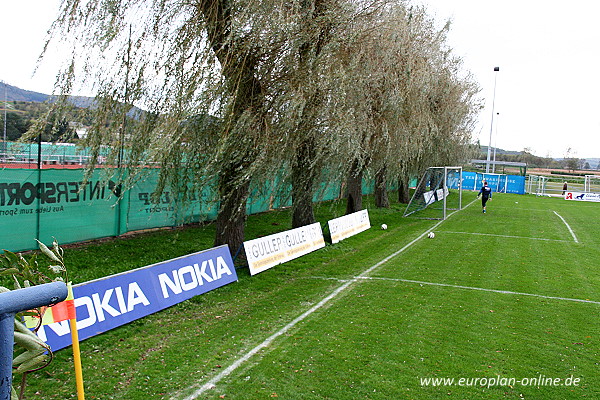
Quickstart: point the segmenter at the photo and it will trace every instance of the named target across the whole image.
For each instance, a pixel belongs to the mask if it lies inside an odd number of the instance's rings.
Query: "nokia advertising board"
[[[77,315],[77,324],[80,340],[86,339],[174,305],[190,298],[207,292],[238,280],[236,272],[227,244],[215,248],[100,279],[73,286],[74,299]],[[38,332],[38,336],[56,350],[72,345],[68,319],[65,321],[42,326]]]

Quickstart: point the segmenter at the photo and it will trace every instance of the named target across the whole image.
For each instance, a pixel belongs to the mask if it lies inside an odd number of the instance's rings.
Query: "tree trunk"
[[[316,222],[313,207],[313,200],[315,173],[314,166],[311,165],[314,158],[312,140],[308,139],[301,143],[296,152],[296,161],[292,167],[292,227],[295,228],[311,224]]]
[[[408,178],[399,177],[398,182],[398,200],[400,203],[407,204],[409,203],[410,199],[409,181]]]
[[[206,20],[208,40],[220,63],[228,90],[233,99],[227,111],[227,126],[234,127],[245,112],[250,112],[255,117],[262,118],[261,111],[265,97],[256,73],[258,58],[255,49],[251,49],[242,42],[233,41],[230,36],[233,22],[233,2],[229,0],[199,0],[198,6]],[[256,149],[242,137],[232,137],[230,145],[239,152],[236,158],[224,162],[220,172],[219,183],[220,207],[216,222],[215,245],[228,244],[232,255],[236,255],[244,240],[247,201],[249,193],[250,178],[244,178],[246,168],[254,161]],[[259,129],[264,129],[264,124],[258,123]],[[236,132],[237,136],[245,133]]]
[[[314,26],[320,27],[317,41],[307,40],[300,45],[298,51],[299,60],[298,73],[306,78],[298,80],[301,84],[301,92],[306,101],[302,111],[302,116],[295,133],[305,137],[296,148],[295,161],[292,166],[292,227],[295,228],[311,224],[316,222],[313,207],[314,183],[316,179],[320,174],[319,167],[316,162],[317,155],[315,135],[322,135],[315,129],[317,115],[324,98],[317,85],[305,84],[319,78],[319,74],[315,72],[315,61],[320,53],[331,28],[328,24],[322,25],[320,21],[326,14],[327,0],[302,0],[300,4],[303,16],[302,23],[304,28],[314,29]]]
[[[347,203],[346,214],[350,214],[362,210],[362,186],[363,168],[358,166],[358,161],[354,160],[352,168],[347,179]]]
[[[382,167],[376,174],[375,185],[375,199],[376,207],[381,208],[389,208],[390,204],[387,189],[387,171],[386,167]]]
[[[245,232],[246,210],[246,205],[249,193],[250,180],[242,183],[236,182],[235,175],[235,167],[232,164],[227,172],[223,171],[219,183],[219,192],[221,203],[215,224],[216,229],[214,246],[219,246],[224,244],[228,245],[232,256],[235,256],[240,249],[244,241]],[[242,249],[240,255],[245,259],[245,254]]]

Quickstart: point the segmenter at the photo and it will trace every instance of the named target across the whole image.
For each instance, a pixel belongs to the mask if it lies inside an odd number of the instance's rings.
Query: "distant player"
[[[488,185],[487,181],[484,181],[482,186],[477,197],[482,196],[482,212],[486,214],[486,204],[489,198],[491,201],[492,195],[492,190]]]

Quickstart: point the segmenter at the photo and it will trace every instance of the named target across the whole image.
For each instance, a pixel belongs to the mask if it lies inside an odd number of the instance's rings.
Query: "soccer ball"
[[[381,227],[382,230],[386,230],[387,229],[387,225],[386,224],[382,224]]]
[[[434,232],[429,232],[428,237],[428,238],[433,239],[435,236]]]

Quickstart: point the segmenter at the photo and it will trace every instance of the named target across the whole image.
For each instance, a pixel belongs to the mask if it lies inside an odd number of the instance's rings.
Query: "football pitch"
[[[372,225],[367,231],[251,277],[247,268],[238,269],[238,281],[81,342],[86,398],[140,400],[178,399],[383,399],[551,399],[600,398],[600,324],[596,317],[600,308],[600,236],[597,232],[600,204],[566,201],[558,198],[495,194],[484,215],[474,193],[465,192],[462,211],[454,212],[445,222],[402,216],[405,206],[394,204],[389,210],[372,207],[373,197],[365,197]],[[209,225],[154,232],[128,238],[66,248],[65,258],[70,275],[78,283],[188,254],[212,246],[215,226]],[[49,368],[28,375],[27,398],[62,399],[75,397],[71,349],[58,350]],[[289,229],[290,210],[282,210],[248,217],[247,239]],[[321,223],[344,213],[344,203],[322,203],[315,211]],[[426,236],[431,230],[436,234],[432,240]],[[431,216],[435,209],[421,214]]]
[[[323,296],[305,304],[306,311],[295,318],[283,319],[267,333],[263,332],[264,341],[244,350],[185,389],[171,394],[171,398],[292,399],[560,399],[600,397],[599,352],[600,324],[596,318],[600,307],[600,236],[597,232],[600,204],[569,202],[561,199],[497,194],[488,205],[488,214],[482,214],[479,202],[472,203],[443,222],[421,221],[408,230],[404,221],[390,214],[375,214],[369,235],[380,259],[374,259],[370,253],[346,258],[353,266],[342,270],[318,269],[319,275],[300,274],[295,281],[299,291],[310,280],[330,282],[330,290]],[[386,221],[391,228],[379,232],[378,225]],[[435,239],[425,236],[432,229]],[[360,235],[347,241],[362,241]]]

